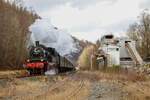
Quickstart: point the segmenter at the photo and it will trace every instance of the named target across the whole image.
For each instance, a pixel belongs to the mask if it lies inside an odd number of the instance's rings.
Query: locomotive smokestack
[[[36,46],[39,46],[39,41],[35,41]]]

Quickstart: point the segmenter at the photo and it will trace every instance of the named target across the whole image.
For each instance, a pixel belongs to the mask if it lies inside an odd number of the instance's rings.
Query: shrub
[[[90,45],[85,48],[84,49],[80,56],[78,60],[78,65],[81,70],[85,70],[96,69],[97,67],[96,60],[96,56],[95,58],[94,54],[96,50],[95,46],[94,45]],[[91,55],[93,55],[92,60],[92,69],[91,66]]]

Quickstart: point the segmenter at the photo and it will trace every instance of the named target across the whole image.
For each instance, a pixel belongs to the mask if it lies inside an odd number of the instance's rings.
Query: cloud
[[[144,0],[144,1],[140,3],[139,7],[143,9],[150,9],[150,0]]]
[[[48,10],[55,7],[66,4],[68,1],[66,0],[23,0],[25,4],[27,7],[31,7],[38,12],[42,12],[43,11]]]
[[[72,34],[72,35],[77,37],[77,38],[86,40],[86,39],[90,41],[94,42],[98,39],[105,34],[111,34],[109,33],[113,34],[118,37],[122,36],[126,36],[125,31],[128,29],[129,25],[135,22],[135,20],[129,19],[124,19],[126,20],[121,20],[117,22],[113,23],[109,25],[109,24],[105,26],[98,27],[96,24],[95,26],[93,25],[94,26],[89,25],[88,27],[88,25],[83,27],[79,27],[75,29],[74,28],[74,32]],[[72,30],[73,32],[73,28]]]
[[[130,24],[134,22],[137,18],[141,11],[141,9],[146,8],[150,6],[150,0],[24,0],[26,6],[31,7],[37,12],[40,16],[45,18],[45,17],[50,19],[53,25],[61,29],[64,29],[71,33],[72,35],[93,41],[103,33],[111,33],[109,32],[120,33],[125,32],[129,25]]]
[[[70,30],[74,32],[90,32],[95,30],[99,28],[100,28],[100,27],[93,24],[89,25],[87,25],[75,27],[72,27]]]
[[[85,0],[72,0],[70,3],[72,7],[73,7],[77,8],[82,9],[88,6],[94,5],[100,2],[103,3],[112,4],[116,2],[117,1],[119,0],[87,0],[89,1]]]
[[[52,20],[52,23],[57,26],[61,28],[63,28],[71,30],[75,32],[76,31],[82,31],[80,32],[87,31],[91,31],[102,27],[106,27],[111,25],[113,26],[116,24],[120,24],[120,22],[131,22],[126,20],[130,19],[132,20],[136,18],[139,12],[138,13],[138,8],[135,4],[133,7],[134,2],[130,2],[130,3],[126,1],[121,0],[115,4],[110,6],[111,5],[107,5],[99,3],[98,3],[94,6],[89,7],[83,10],[78,10],[73,8],[69,6],[62,7],[59,9],[49,12],[50,13],[46,15],[49,16],[50,16]],[[127,7],[128,5],[128,9]],[[125,25],[127,25],[126,23]],[[133,9],[130,9],[131,8]]]
[[[134,23],[135,22],[137,21],[133,19],[124,19],[126,20],[122,20],[112,24],[108,25],[104,27],[101,27],[106,30],[108,31],[106,32],[112,32],[113,33],[117,32],[118,33],[125,32],[129,27],[129,25]]]
[[[48,10],[52,9],[57,8],[57,7],[67,5],[67,4],[75,8],[82,9],[88,7],[86,6],[91,6],[99,2],[103,2],[102,3],[104,2],[110,4],[111,4],[117,1],[118,0],[87,0],[89,1],[85,0],[23,0],[26,6],[31,7],[38,12],[44,11],[50,9]]]

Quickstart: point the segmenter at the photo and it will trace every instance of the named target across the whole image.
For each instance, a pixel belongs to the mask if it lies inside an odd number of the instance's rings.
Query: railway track
[[[32,97],[30,98],[34,97],[38,97],[43,96],[51,92],[56,89],[61,87],[65,85],[67,85],[67,83],[71,81],[71,79],[75,72],[76,74],[76,71],[75,71],[71,71],[73,72],[62,73],[58,75],[61,76],[66,76],[68,77],[64,79],[55,83],[54,85],[49,84],[46,89],[47,90],[40,90],[43,91],[36,94],[31,94],[33,93],[29,94],[26,94],[22,95],[12,96],[12,99],[17,100],[19,98],[20,99],[24,98],[22,99],[29,97],[29,98]],[[22,76],[17,78],[21,79],[19,78],[33,77],[37,77],[35,76],[28,76],[22,77]],[[38,76],[40,76],[39,74]]]
[[[80,91],[84,86],[85,82],[84,84],[84,80],[80,80],[79,85],[74,87],[74,88],[70,93],[65,96],[67,97],[63,99],[68,100],[70,100],[75,97],[77,97],[80,92]],[[73,77],[73,76],[76,71],[72,72],[70,74],[70,72],[66,74],[70,76],[65,80],[64,80],[60,83],[53,85],[55,86],[51,88],[45,93],[48,93],[52,91],[65,85],[69,85],[67,84],[72,82],[70,81],[74,82]],[[62,73],[61,75],[63,75]],[[71,86],[71,88],[72,88],[72,87]]]
[[[72,92],[68,94],[67,100],[71,100],[72,98],[77,97],[77,96],[82,88],[83,88],[84,84],[84,81],[82,79],[79,84]]]
[[[76,71],[71,71],[71,72],[60,74],[61,75],[67,75],[68,77],[68,78],[60,82],[58,82],[54,85],[50,87],[52,88],[50,88],[45,92],[48,93],[52,91],[65,85],[69,85],[67,84],[72,82],[70,81],[74,82],[73,77],[74,73],[78,72]],[[84,80],[80,80],[79,85],[75,87],[74,88],[66,97],[66,98],[63,99],[67,100],[65,99],[70,100],[72,99],[70,98],[77,97],[80,91],[84,86],[85,82],[84,84]],[[45,93],[41,94],[41,96],[44,95],[44,94]]]
[[[71,77],[73,76],[76,71],[71,71],[73,72],[62,73],[58,75],[63,76],[65,75],[69,76],[69,77],[63,80],[56,83],[54,84],[56,85],[50,86],[48,88],[46,89],[48,90],[43,93],[44,94],[45,94],[54,90],[55,89],[60,87],[66,84],[66,83],[71,81]],[[37,96],[43,95],[41,94]]]

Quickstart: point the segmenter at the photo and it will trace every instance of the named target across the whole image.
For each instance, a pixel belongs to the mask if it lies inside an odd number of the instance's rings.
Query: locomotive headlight
[[[30,62],[29,58],[27,61],[28,62]]]
[[[41,59],[41,62],[45,61],[43,60],[45,59]]]

